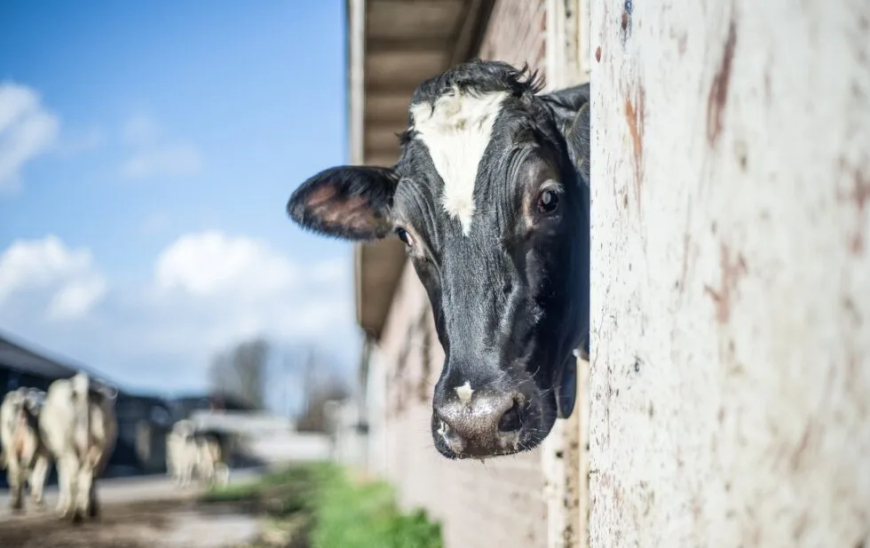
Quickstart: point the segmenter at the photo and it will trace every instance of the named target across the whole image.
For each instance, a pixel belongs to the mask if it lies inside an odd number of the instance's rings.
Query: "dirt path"
[[[0,546],[8,548],[219,548],[251,542],[259,534],[259,523],[256,517],[242,513],[235,507],[211,505],[204,507],[190,500],[178,500],[108,505],[102,517],[76,526],[58,519],[48,512],[13,517],[0,522]]]
[[[46,490],[46,510],[37,511],[29,504],[23,514],[10,514],[8,492],[0,492],[0,548],[221,548],[240,545],[252,541],[259,533],[259,522],[256,516],[247,514],[234,506],[198,505],[195,500],[201,489],[177,489],[166,477],[154,476],[144,478],[103,480],[100,484],[99,493],[103,515],[96,520],[74,525],[56,517],[54,510],[57,496],[56,489]],[[263,471],[251,470],[233,474],[231,483],[249,481],[259,476]]]
[[[101,479],[98,484],[98,496],[102,505],[107,505],[151,501],[156,500],[178,500],[191,498],[201,492],[196,486],[185,489],[178,489],[168,477],[162,475],[141,476],[143,477]],[[232,484],[255,480],[263,473],[264,469],[246,469],[244,470],[234,470],[231,477]],[[8,490],[0,490],[0,522],[10,517],[10,510]],[[54,509],[57,503],[57,485],[45,488],[45,501],[48,509]],[[26,502],[28,512],[30,512],[29,498]]]

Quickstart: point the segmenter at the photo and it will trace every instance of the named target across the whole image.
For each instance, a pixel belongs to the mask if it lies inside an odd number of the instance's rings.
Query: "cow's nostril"
[[[499,419],[498,430],[501,432],[513,432],[519,430],[522,426],[522,408],[518,402],[515,402],[513,406]]]

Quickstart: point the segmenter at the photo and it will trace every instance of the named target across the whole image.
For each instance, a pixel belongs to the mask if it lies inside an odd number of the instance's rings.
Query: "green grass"
[[[268,516],[279,528],[281,523],[294,523],[305,535],[304,543],[292,542],[292,546],[306,546],[310,548],[442,548],[440,525],[432,522],[421,509],[405,514],[396,505],[392,489],[384,482],[354,481],[342,468],[329,464],[317,464],[292,467],[266,476],[256,483],[237,485],[211,491],[204,496],[204,502],[234,502],[248,505]]]
[[[314,513],[315,525],[310,536],[311,548],[441,548],[440,526],[429,521],[422,509],[406,515],[396,507],[392,491],[386,484],[379,482],[359,484],[352,482],[343,470],[333,469],[320,477],[320,487]]]

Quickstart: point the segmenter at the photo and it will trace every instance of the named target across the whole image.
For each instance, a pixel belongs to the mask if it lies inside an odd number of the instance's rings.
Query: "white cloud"
[[[155,344],[178,354],[196,356],[195,360],[203,363],[215,351],[254,336],[264,336],[277,343],[306,339],[334,350],[336,336],[349,348],[353,347],[354,327],[352,261],[327,260],[303,265],[294,263],[286,254],[259,240],[238,236],[229,236],[216,230],[183,235],[166,247],[158,256],[154,270],[153,289],[146,298],[159,312],[165,323],[151,333]]]
[[[59,289],[49,303],[48,312],[48,318],[60,320],[77,318],[84,315],[102,298],[106,291],[106,284],[105,279],[97,275],[71,280]]]
[[[21,184],[21,170],[25,164],[49,149],[57,139],[60,124],[57,117],[41,105],[41,99],[38,93],[29,87],[13,83],[0,83],[0,191],[8,192],[17,190]]]
[[[164,132],[156,121],[146,115],[136,115],[127,121],[122,131],[124,141],[131,149],[130,155],[121,166],[121,176],[130,179],[142,179],[157,176],[169,176],[180,177],[196,175],[203,170],[203,158],[199,148],[189,143],[170,140],[164,137]]]
[[[104,297],[106,290],[106,280],[95,266],[90,251],[86,249],[71,250],[56,236],[50,235],[40,240],[19,240],[12,244],[0,257],[0,307],[17,296],[37,294],[42,297],[39,304],[48,318],[54,320],[63,320],[79,318],[86,315]]]
[[[8,329],[43,346],[64,352],[131,386],[164,389],[192,389],[206,385],[206,368],[213,354],[254,336],[263,336],[281,348],[298,343],[313,343],[350,364],[354,359],[357,339],[353,309],[352,260],[328,260],[303,264],[293,262],[287,254],[261,240],[214,231],[183,234],[156,255],[150,276],[145,279],[113,282],[110,293],[88,250],[71,250],[53,235],[37,241],[17,242],[0,255],[0,330]],[[57,320],[76,317],[75,323]]]
[[[156,280],[160,288],[168,290],[181,289],[199,297],[231,296],[269,297],[280,291],[287,290],[293,283],[296,277],[295,269],[288,259],[271,249],[264,242],[242,237],[229,237],[215,231],[209,231],[181,236],[160,254],[156,267]]]

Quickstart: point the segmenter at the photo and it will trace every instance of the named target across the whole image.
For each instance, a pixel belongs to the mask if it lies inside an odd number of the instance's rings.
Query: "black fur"
[[[387,235],[392,229],[388,216],[397,182],[394,170],[380,167],[345,167],[327,169],[305,181],[293,194],[287,204],[287,212],[294,221],[306,228],[325,235],[356,240],[380,239]],[[331,198],[316,207],[311,201],[317,197],[317,192],[331,193]],[[328,216],[323,215],[327,210],[333,213]]]
[[[536,75],[503,63],[475,61],[458,66],[419,85],[411,104],[435,103],[439,97],[456,89],[473,96],[502,90],[509,92],[492,129],[492,138],[479,165],[474,194],[476,208],[470,234],[464,236],[458,221],[446,215],[440,202],[444,185],[423,142],[414,135],[414,121],[409,114],[409,129],[401,135],[401,153],[397,165],[390,168],[346,167],[330,169],[306,181],[294,194],[287,209],[295,221],[318,232],[351,239],[381,238],[397,227],[410,229],[419,241],[410,256],[432,304],[439,339],[447,356],[435,393],[435,408],[456,400],[455,388],[467,381],[477,390],[516,395],[524,402],[518,446],[508,449],[487,443],[466,454],[456,454],[437,433],[439,420],[434,413],[432,425],[436,448],[449,458],[503,454],[533,448],[545,438],[558,414],[570,415],[574,397],[570,367],[573,349],[588,348],[589,297],[589,85],[542,95]],[[558,180],[560,208],[555,214],[541,215],[535,207],[542,183]],[[365,230],[335,215],[351,198],[363,197],[367,209]],[[316,191],[335,198],[326,205],[312,206]],[[558,391],[562,383],[570,390]]]

